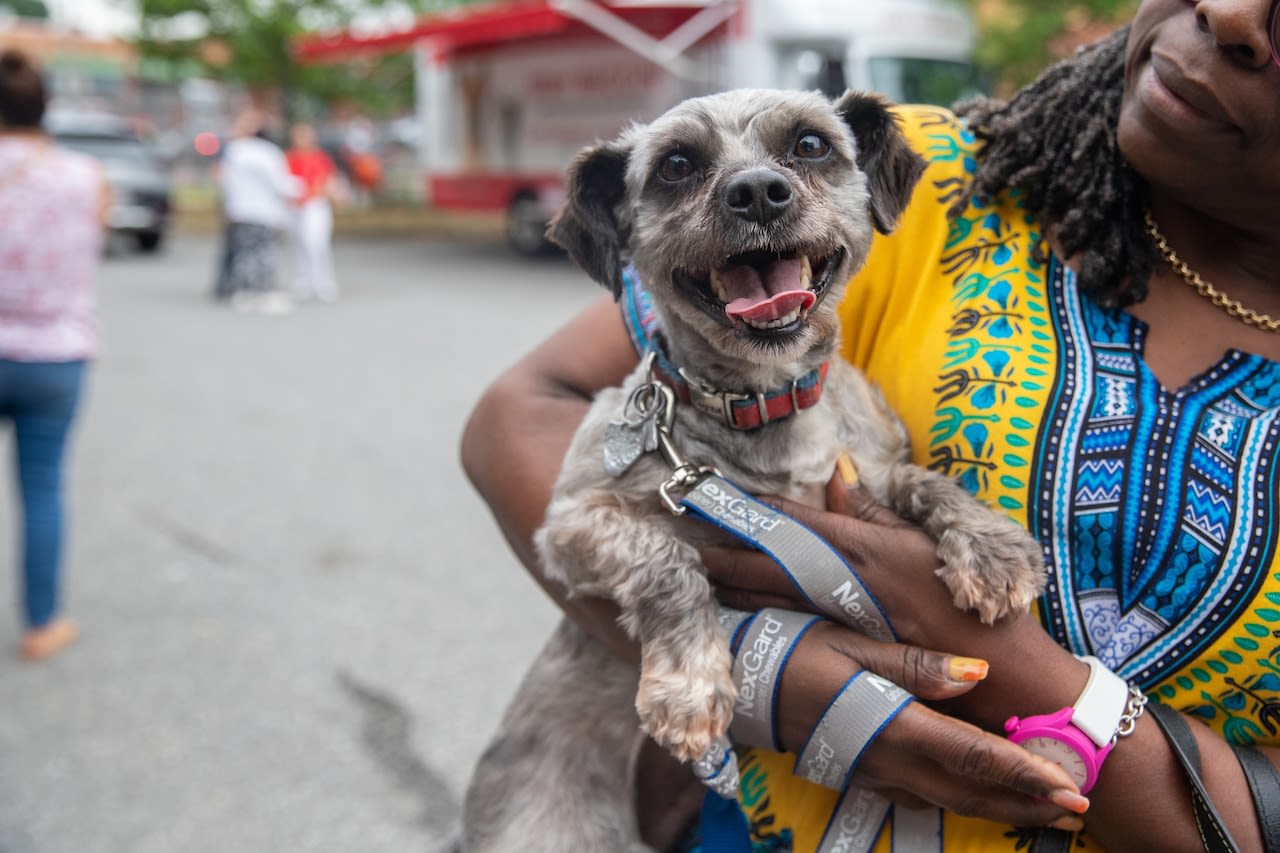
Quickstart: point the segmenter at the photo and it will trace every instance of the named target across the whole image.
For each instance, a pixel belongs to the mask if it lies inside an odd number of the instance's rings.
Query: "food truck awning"
[[[420,40],[429,40],[436,54],[451,54],[489,48],[508,42],[535,38],[600,32],[661,63],[678,58],[683,51],[738,12],[738,0],[689,0],[685,2],[654,2],[631,0],[511,0],[502,2],[464,6],[420,18],[410,27],[391,32],[363,33],[352,30],[300,36],[293,44],[293,53],[299,60],[311,63],[330,63],[409,50]]]

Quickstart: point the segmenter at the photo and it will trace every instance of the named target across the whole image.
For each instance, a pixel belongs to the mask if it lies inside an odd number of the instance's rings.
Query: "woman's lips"
[[[1161,111],[1183,122],[1191,121],[1204,126],[1220,130],[1237,130],[1236,126],[1223,106],[1207,88],[1184,75],[1172,61],[1157,53],[1153,53],[1149,64],[1143,75],[1142,82],[1145,96]]]

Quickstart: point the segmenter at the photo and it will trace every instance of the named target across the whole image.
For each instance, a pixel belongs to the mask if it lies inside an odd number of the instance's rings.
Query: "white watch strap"
[[[1115,736],[1128,699],[1128,685],[1122,678],[1103,665],[1097,658],[1092,656],[1077,658],[1090,666],[1089,679],[1073,707],[1072,723],[1100,747],[1110,743]]]

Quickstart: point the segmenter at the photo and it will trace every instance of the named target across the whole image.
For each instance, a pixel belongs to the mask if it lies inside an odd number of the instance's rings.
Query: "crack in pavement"
[[[336,679],[343,690],[364,712],[361,740],[366,752],[389,777],[397,788],[413,796],[422,803],[423,809],[416,822],[441,841],[445,841],[453,831],[460,812],[459,806],[442,775],[416,754],[412,741],[413,717],[392,694],[361,682],[349,673],[338,669]]]
[[[139,515],[147,525],[166,536],[177,545],[216,564],[222,565],[233,563],[237,556],[230,550],[196,530],[177,522],[155,509],[143,509]]]

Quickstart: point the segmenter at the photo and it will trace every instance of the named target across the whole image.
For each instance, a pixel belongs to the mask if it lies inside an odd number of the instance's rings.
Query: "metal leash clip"
[[[679,503],[675,491],[687,491],[706,475],[720,473],[713,467],[696,465],[685,458],[676,447],[672,437],[677,399],[672,388],[654,378],[652,368],[654,355],[651,351],[647,361],[649,379],[635,388],[627,400],[622,418],[611,422],[606,426],[602,460],[606,472],[615,477],[621,476],[645,454],[657,450],[674,470],[671,476],[659,486],[659,495],[665,507],[676,516],[683,516],[686,510]]]
[[[671,476],[659,486],[659,496],[668,511],[677,516],[683,516],[686,511],[674,493],[676,490],[687,491],[707,475],[721,476],[719,470],[712,466],[698,465],[686,459],[676,446],[672,436],[675,415],[676,401],[674,391],[664,383],[650,381],[661,391],[664,401],[660,418],[657,423],[657,435],[658,449],[666,461],[673,469]]]

